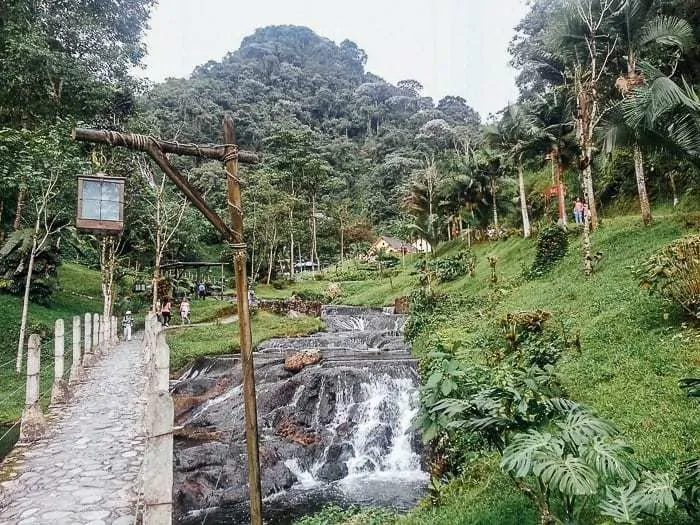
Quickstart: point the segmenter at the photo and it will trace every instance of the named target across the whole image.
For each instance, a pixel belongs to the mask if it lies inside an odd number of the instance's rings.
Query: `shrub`
[[[652,292],[657,293],[678,304],[691,315],[700,319],[700,235],[696,234],[679,239],[666,246],[643,263],[635,270],[635,274],[640,280],[640,285],[647,288]]]
[[[568,248],[568,240],[567,233],[561,228],[557,226],[550,226],[541,230],[538,236],[536,254],[529,276],[533,278],[541,276],[551,268],[556,262],[564,257]]]

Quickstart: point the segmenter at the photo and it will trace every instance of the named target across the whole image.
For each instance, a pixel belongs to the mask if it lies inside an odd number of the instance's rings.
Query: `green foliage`
[[[29,265],[29,260],[32,249],[34,230],[29,228],[16,231],[9,235],[0,251],[0,289],[17,296],[22,296],[24,293]],[[31,301],[38,304],[46,305],[50,303],[51,296],[57,288],[58,275],[57,269],[61,262],[57,239],[51,239],[36,252],[30,286],[29,295]]]
[[[529,277],[539,277],[553,267],[555,263],[561,259],[566,255],[568,247],[568,237],[566,231],[555,225],[540,229],[537,241],[537,249],[535,259],[529,273]]]
[[[470,250],[464,249],[454,254],[432,259],[427,259],[424,267],[421,262],[417,263],[417,269],[430,272],[433,274],[437,284],[452,281],[465,275],[474,275],[476,264],[476,258]]]
[[[641,286],[661,295],[681,306],[685,311],[695,317],[700,317],[700,235],[692,235],[677,240],[667,245],[635,269],[635,274],[640,281]]]
[[[294,522],[295,525],[390,525],[395,522],[396,515],[393,511],[385,509],[373,508],[364,508],[366,509],[354,508],[345,509],[335,506],[329,506],[322,510],[322,511],[311,516],[302,518]]]

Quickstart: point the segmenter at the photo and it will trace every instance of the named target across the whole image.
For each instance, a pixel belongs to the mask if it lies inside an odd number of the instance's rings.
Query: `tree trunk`
[[[652,220],[651,209],[646,187],[644,170],[643,155],[638,143],[635,143],[634,148],[634,158],[635,172],[642,217],[644,224],[648,226]]]
[[[496,187],[495,180],[492,176],[491,181],[492,208],[494,227],[497,231],[499,227],[498,224],[498,216],[496,200]]]
[[[677,192],[677,187],[675,181],[675,170],[671,170],[668,174],[672,190],[673,202],[673,207],[676,207],[679,203],[679,198]]]
[[[294,269],[294,244],[293,221],[293,210],[290,206],[289,216],[290,232],[290,250],[289,254],[290,260],[289,258],[290,264],[290,277],[294,278],[293,277],[295,272]]]
[[[583,272],[585,277],[589,277],[592,273],[592,266],[591,243],[590,233],[591,229],[591,214],[590,209],[584,210],[584,224],[582,242]]]
[[[596,208],[595,197],[593,186],[591,161],[592,147],[589,146],[587,155],[586,156],[588,160],[586,167],[582,170],[582,180],[585,199],[589,209],[590,215],[591,229],[596,229],[598,225],[597,210]]]
[[[0,201],[0,246],[1,248],[4,241],[4,224],[3,220],[4,208],[4,202],[1,198]]]
[[[115,240],[112,238],[106,238],[102,240],[101,261],[101,285],[103,297],[103,319],[111,319],[114,300],[114,276],[116,264],[116,251]]]
[[[320,271],[320,265],[318,257],[317,248],[317,229],[316,216],[315,199],[315,195],[312,195],[312,213],[311,217],[312,237],[312,248],[311,253],[312,271],[314,271],[314,262]]]
[[[277,230],[276,225],[273,228],[273,238],[270,247],[270,252],[268,270],[266,284],[269,285],[271,280],[272,270],[274,262],[275,247],[277,240]]]
[[[523,169],[522,165],[519,161],[518,166],[518,174],[519,194],[521,210],[523,225],[523,234],[524,238],[529,238],[531,235],[531,229],[527,207],[526,197],[525,190]]]
[[[24,207],[26,199],[26,194],[27,190],[26,185],[26,179],[23,175],[23,179],[20,185],[19,190],[17,195],[15,217],[13,223],[13,230],[16,231],[21,228],[21,221]]]
[[[344,224],[341,217],[340,222],[340,261],[341,267],[344,263]]]
[[[558,212],[560,224],[565,228],[567,225],[567,214],[565,200],[563,180],[563,176],[564,168],[557,150],[556,156],[555,169],[555,173],[557,189],[557,194]]]
[[[16,373],[20,375],[22,368],[22,363],[27,322],[30,286],[33,273],[34,262],[37,249],[37,239],[40,226],[40,218],[37,216],[34,229],[33,240],[25,283],[25,287],[22,310],[18,345],[16,361]]]

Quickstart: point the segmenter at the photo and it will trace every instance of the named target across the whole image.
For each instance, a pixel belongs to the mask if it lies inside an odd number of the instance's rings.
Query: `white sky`
[[[149,54],[145,61],[145,76],[157,82],[169,77],[187,77],[196,66],[211,60],[220,60],[228,52],[238,49],[243,38],[262,26],[287,24],[308,26],[318,34],[338,43],[347,38],[358,44],[368,55],[367,70],[393,83],[403,79],[416,79],[425,86],[424,95],[431,96],[437,101],[445,95],[460,95],[485,118],[517,98],[513,71],[508,65],[507,45],[513,34],[513,28],[527,11],[523,0],[247,0],[161,0],[152,13],[151,28],[146,38]]]

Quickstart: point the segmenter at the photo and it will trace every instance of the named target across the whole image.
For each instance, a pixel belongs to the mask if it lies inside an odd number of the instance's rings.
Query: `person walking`
[[[171,301],[169,297],[165,297],[164,302],[161,308],[161,314],[163,321],[163,326],[168,327],[170,322],[171,316],[171,307],[172,309]]]
[[[132,311],[126,311],[122,321],[123,332],[123,336],[126,341],[131,341],[132,330],[133,322]]]
[[[197,290],[198,296],[201,300],[205,300],[206,290],[206,286],[204,282],[200,282],[197,287]]]
[[[187,296],[183,297],[179,310],[181,317],[181,322],[184,326],[184,324],[191,324],[191,321],[189,317],[190,311],[190,304],[189,300]]]

